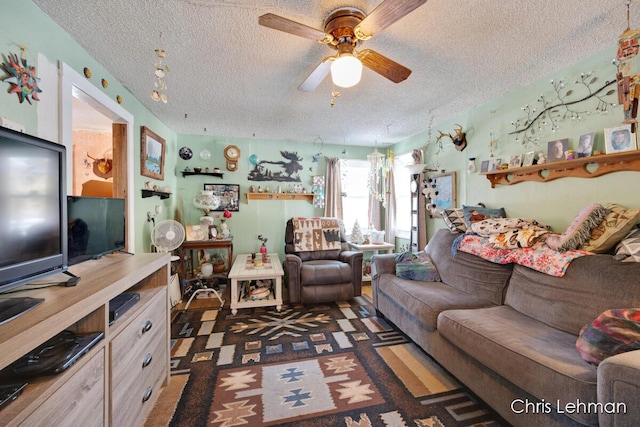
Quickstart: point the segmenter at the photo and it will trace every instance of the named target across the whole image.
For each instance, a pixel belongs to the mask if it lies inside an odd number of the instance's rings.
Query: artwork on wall
[[[290,182],[302,182],[299,173],[303,168],[300,162],[304,159],[298,156],[297,152],[280,151],[281,156],[286,160],[261,160],[256,163],[248,176],[248,180],[253,181],[267,181]]]
[[[140,153],[141,165],[141,175],[160,180],[164,180],[165,140],[147,127],[143,126],[141,128],[141,149]]]
[[[634,150],[636,149],[636,134],[632,132],[631,124],[627,124],[621,126],[605,129],[605,150],[606,154],[616,153]]]
[[[426,184],[428,188],[423,193],[428,199],[429,204],[427,208],[431,213],[432,216],[436,216],[445,209],[455,208],[457,203],[456,196],[456,172],[449,172],[451,173],[446,173],[429,176]]]
[[[10,84],[9,93],[16,93],[21,104],[25,100],[32,105],[31,99],[39,101],[38,93],[43,91],[37,86],[41,78],[37,78],[36,66],[29,66],[25,58],[19,58],[17,54],[9,54],[7,58],[9,63],[2,63],[1,67],[8,74],[1,79]]]
[[[237,184],[204,184],[204,190],[213,191],[214,195],[218,196],[220,203],[216,209],[212,209],[212,211],[239,211],[239,204],[240,186]]]

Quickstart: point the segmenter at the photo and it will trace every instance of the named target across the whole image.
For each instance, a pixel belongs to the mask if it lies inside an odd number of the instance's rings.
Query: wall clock
[[[226,164],[227,170],[232,171],[236,171],[238,166],[238,161],[240,157],[241,153],[240,148],[235,145],[228,145],[224,150],[224,155],[227,160]]]

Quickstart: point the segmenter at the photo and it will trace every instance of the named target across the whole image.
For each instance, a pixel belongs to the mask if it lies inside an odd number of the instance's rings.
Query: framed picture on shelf
[[[455,208],[457,203],[456,196],[456,173],[453,172],[434,175],[429,175],[429,180],[436,193],[435,197],[430,202],[435,205],[436,209],[441,212],[443,209]]]
[[[146,127],[142,125],[141,130],[141,150],[140,154],[141,164],[141,175],[160,180],[164,179],[165,142],[166,140]]]
[[[482,173],[486,173],[490,171],[489,170],[490,160],[485,160],[481,162],[481,168],[480,172]]]
[[[632,132],[631,124],[627,124],[621,126],[605,129],[605,153],[607,154],[623,152],[634,150],[636,149],[636,134]]]
[[[509,168],[516,168],[521,167],[522,163],[522,155],[520,154],[515,154],[517,155],[512,155],[510,158],[509,164]]]
[[[547,158],[547,162],[552,162],[557,161],[566,160],[566,151],[569,150],[569,142],[568,138],[566,138],[547,142],[548,143]]]
[[[189,241],[200,241],[204,240],[209,237],[205,235],[201,225],[186,225],[186,240]]]
[[[232,211],[239,211],[240,186],[237,184],[204,184],[204,190],[213,191],[213,194],[218,196],[220,200],[220,204],[218,208],[212,211],[223,211],[227,210]]]
[[[525,154],[523,160],[522,166],[529,166],[533,165],[533,163],[535,156],[535,151],[531,151],[526,153]]]
[[[576,151],[577,153],[577,157],[588,157],[592,155],[594,142],[595,132],[584,134],[580,136],[578,146]]]
[[[502,162],[501,158],[495,158],[491,160],[489,166],[489,171],[494,171],[499,170]]]

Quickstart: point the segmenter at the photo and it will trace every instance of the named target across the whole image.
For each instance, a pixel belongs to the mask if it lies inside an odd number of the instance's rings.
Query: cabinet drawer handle
[[[143,326],[142,331],[142,333],[146,333],[147,332],[151,329],[153,325],[151,321],[149,320],[147,320]]]
[[[153,388],[149,387],[145,390],[144,396],[143,394],[142,402],[145,402],[149,400],[152,394],[152,389]]]
[[[153,358],[151,354],[147,354],[144,359],[143,362],[142,366],[143,368],[147,367],[151,363]]]

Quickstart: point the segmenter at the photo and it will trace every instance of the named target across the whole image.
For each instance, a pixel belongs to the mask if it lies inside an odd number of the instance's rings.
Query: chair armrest
[[[290,303],[299,303],[301,299],[301,272],[302,260],[297,255],[291,254],[286,254],[283,262],[284,278],[288,291]]]
[[[599,364],[597,372],[597,390],[598,404],[608,405],[609,411],[602,411],[598,417],[600,427],[630,425],[640,425],[640,389],[640,349],[609,357]]]
[[[396,254],[379,254],[371,256],[371,272],[372,278],[371,277],[372,294],[373,304],[377,309],[377,296],[380,277],[386,273],[391,274],[395,274],[396,258]]]
[[[363,263],[363,253],[358,251],[342,251],[339,255],[339,260],[343,262],[347,263],[351,266],[353,275],[351,280],[353,284],[354,290],[354,295],[359,296],[361,295],[362,285]]]

